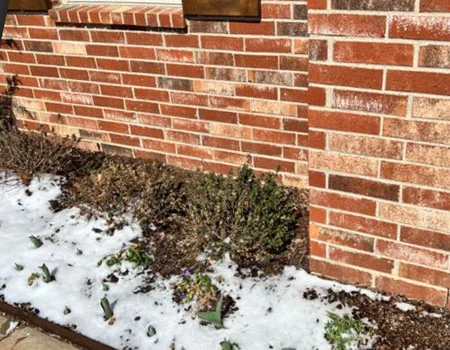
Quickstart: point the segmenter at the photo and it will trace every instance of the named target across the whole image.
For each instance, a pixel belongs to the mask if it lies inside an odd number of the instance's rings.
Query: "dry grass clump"
[[[101,161],[101,157],[89,155],[81,151],[76,148],[77,139],[70,137],[63,138],[45,133],[26,133],[15,130],[0,133],[0,169],[6,169],[14,172],[20,176],[25,183],[29,182],[34,175],[42,173],[50,173],[60,175],[65,175],[70,173],[77,174],[85,172]]]

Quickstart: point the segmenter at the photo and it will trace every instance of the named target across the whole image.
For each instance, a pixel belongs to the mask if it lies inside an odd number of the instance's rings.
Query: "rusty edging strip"
[[[74,344],[89,350],[115,350],[115,349],[106,345],[77,333],[66,327],[60,326],[38,317],[32,313],[21,308],[15,307],[0,301],[0,312],[2,312],[25,322],[32,326],[38,327],[47,332],[58,336],[69,341]]]

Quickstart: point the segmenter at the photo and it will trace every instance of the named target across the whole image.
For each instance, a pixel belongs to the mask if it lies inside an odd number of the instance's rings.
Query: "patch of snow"
[[[408,303],[402,302],[396,302],[395,305],[397,308],[404,312],[416,310],[416,308],[415,306]]]
[[[176,276],[170,279],[157,278],[150,293],[136,294],[135,290],[144,283],[143,271],[129,263],[123,263],[121,269],[130,271],[125,275],[119,275],[118,283],[108,283],[109,291],[103,290],[103,280],[118,268],[97,264],[102,258],[118,252],[132,240],[142,235],[139,225],[130,219],[131,224],[122,228],[110,236],[105,233],[108,226],[106,220],[101,218],[88,220],[75,208],[53,213],[48,202],[61,195],[60,178],[45,176],[32,181],[28,189],[33,193],[28,197],[23,184],[8,181],[0,186],[0,286],[5,285],[0,291],[7,303],[29,303],[31,307],[39,310],[39,316],[61,325],[76,327],[76,331],[118,349],[167,350],[174,343],[174,350],[207,350],[220,349],[220,342],[226,339],[239,344],[242,350],[257,350],[291,348],[299,350],[312,349],[331,349],[330,344],[324,339],[324,328],[328,320],[327,311],[341,315],[348,314],[352,310],[329,305],[319,299],[305,300],[302,294],[309,288],[326,295],[326,289],[353,291],[361,291],[356,288],[321,279],[293,267],[286,267],[282,275],[265,278],[241,278],[236,276],[236,266],[228,259],[215,264],[210,275],[224,294],[228,294],[234,298],[238,310],[225,319],[223,330],[203,325],[187,310],[187,306],[180,306],[172,300],[173,291],[171,286],[181,278]],[[32,273],[41,273],[39,266],[45,263],[54,274],[56,280],[46,284],[41,277],[31,287],[27,280]],[[104,321],[100,301],[105,295],[111,303],[116,321],[111,325]],[[40,248],[35,248],[29,239],[30,234],[38,237],[44,242]],[[146,336],[149,325],[155,328],[156,335],[151,337]],[[381,296],[369,291],[362,292],[376,299]],[[23,266],[22,270],[16,270],[16,263]],[[67,307],[71,313],[64,312]]]

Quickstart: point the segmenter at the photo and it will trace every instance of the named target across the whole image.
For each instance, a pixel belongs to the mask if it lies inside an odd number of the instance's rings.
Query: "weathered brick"
[[[339,90],[335,89],[333,92],[333,97],[332,106],[336,108],[343,109],[356,110],[376,113],[405,116],[407,112],[408,100],[407,96],[401,96],[389,94],[384,94],[356,91]]]
[[[374,238],[361,235],[354,233],[347,232],[342,230],[332,229],[323,227],[319,227],[314,224],[310,224],[310,239],[316,239],[320,241],[335,245],[342,246],[358,250],[370,252],[374,252]]]
[[[438,168],[408,164],[388,162],[381,162],[381,177],[383,178],[409,183],[436,187],[450,189],[450,169]]]
[[[334,193],[329,193],[316,190],[313,188],[310,192],[310,202],[312,205],[316,205],[325,207],[329,207],[351,212],[374,216],[376,209],[376,205],[375,201],[367,199],[356,197],[352,197],[340,194]]]
[[[349,62],[373,64],[404,66],[413,66],[414,49],[413,45],[405,44],[383,43],[351,42],[346,41],[344,42],[338,42],[334,44],[334,60],[340,62]]]
[[[380,218],[407,225],[445,232],[450,232],[450,212],[438,212],[438,211],[426,208],[404,206],[396,204],[386,203],[379,203],[379,214]]]
[[[331,174],[329,180],[329,188],[334,190],[353,193],[371,197],[394,201],[399,201],[400,186],[398,185],[380,182],[378,181],[359,178]]]
[[[448,255],[433,251],[390,241],[379,240],[376,242],[375,249],[376,253],[394,259],[404,261],[435,268],[447,269],[449,260]]]
[[[397,225],[395,224],[384,221],[377,219],[368,218],[354,215],[334,212],[330,212],[330,224],[332,225],[351,230],[369,234],[371,235],[393,239],[397,236]]]
[[[368,37],[376,37],[380,38],[385,36],[386,26],[386,16],[380,16],[359,15],[341,14],[328,14],[314,13],[309,15],[309,25],[311,34],[316,34],[334,36],[345,36]]]
[[[446,144],[450,144],[450,124],[444,123],[427,122],[406,120],[402,119],[386,118],[384,122],[383,135],[391,137],[406,139],[417,141],[422,141]]]
[[[408,143],[407,147],[406,160],[417,163],[427,164],[450,168],[450,147],[444,147],[422,144]]]
[[[310,127],[331,130],[335,130],[353,132],[369,134],[378,135],[380,130],[380,118],[369,116],[363,116],[356,114],[337,112],[333,112],[314,110],[310,110],[309,115],[309,122]]]
[[[442,16],[393,16],[390,21],[389,26],[389,37],[392,38],[414,39],[421,40],[448,41],[450,40],[450,18]]]
[[[332,0],[331,5],[332,9],[345,10],[355,10],[378,11],[414,11],[415,0],[398,0],[394,1],[390,0]]]
[[[381,69],[373,69],[354,67],[335,66],[311,63],[309,71],[309,78],[311,82],[323,84],[355,87],[377,89],[382,89],[383,73]],[[364,76],[364,80],[360,78]]]
[[[425,283],[429,285],[438,286],[446,288],[450,288],[450,276],[449,272],[430,269],[425,267],[401,263],[399,267],[399,275],[400,277]]]
[[[450,12],[450,3],[446,0],[421,0],[420,5],[420,11],[423,12]]]
[[[310,269],[315,273],[326,276],[343,281],[359,285],[371,285],[372,278],[370,273],[364,272],[360,270],[334,264],[324,261],[319,260],[312,258],[310,262]]]
[[[418,246],[440,250],[447,252],[450,252],[450,235],[433,231],[431,231],[410,227],[401,227],[401,233],[400,240],[403,242]]]
[[[413,117],[419,118],[432,119],[450,120],[450,100],[430,98],[420,97],[414,97],[413,113]]]
[[[387,77],[387,89],[396,91],[413,92],[420,92],[430,94],[434,94],[450,96],[450,74],[435,73],[429,72],[407,71],[399,71],[389,70]],[[450,27],[450,21],[449,23],[449,29]]]
[[[329,170],[353,174],[376,176],[378,165],[378,161],[375,159],[370,159],[362,157],[343,154],[312,151],[310,153],[310,168],[317,169]]]
[[[403,151],[403,143],[391,140],[359,135],[339,134],[332,133],[330,135],[330,141],[329,146],[331,150],[335,150],[347,153],[358,154],[382,158],[401,159]]]
[[[419,66],[423,67],[440,68],[450,68],[450,46],[434,45],[427,45],[420,48],[419,62]]]
[[[377,288],[392,294],[403,295],[415,299],[421,299],[433,304],[444,306],[446,301],[447,291],[442,289],[437,289],[425,286],[383,276],[378,276],[376,279],[376,283],[375,285]]]
[[[334,247],[329,247],[329,258],[334,261],[355,266],[360,267],[367,269],[378,271],[385,273],[391,273],[393,269],[394,265],[393,260],[384,258],[377,257],[373,255],[348,251]]]
[[[430,190],[412,187],[405,187],[403,190],[403,196],[402,194],[403,202],[405,203],[428,207],[441,210],[450,211],[450,193],[448,192]]]

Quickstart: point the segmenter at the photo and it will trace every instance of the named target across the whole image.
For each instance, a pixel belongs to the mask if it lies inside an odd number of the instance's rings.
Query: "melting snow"
[[[28,189],[33,193],[28,196],[23,185],[11,178],[0,185],[0,293],[7,303],[26,303],[38,310],[41,317],[61,325],[76,326],[76,331],[119,349],[168,349],[175,344],[174,349],[199,350],[221,349],[219,343],[225,339],[238,343],[243,350],[254,350],[292,348],[299,350],[332,348],[324,338],[324,329],[329,311],[342,315],[351,311],[347,309],[337,309],[335,305],[328,305],[318,299],[306,300],[302,295],[309,287],[319,292],[329,289],[350,291],[356,289],[312,276],[301,270],[288,266],[282,275],[263,279],[250,278],[242,279],[235,276],[236,265],[227,260],[215,265],[211,277],[221,276],[223,280],[214,283],[225,293],[233,297],[239,309],[224,320],[224,329],[218,330],[211,326],[203,326],[186,308],[173,302],[171,285],[177,278],[169,280],[158,278],[150,292],[143,294],[133,293],[143,282],[142,271],[130,265],[122,264],[122,269],[128,268],[130,272],[116,283],[110,283],[108,292],[103,290],[103,280],[114,271],[114,267],[96,265],[100,259],[117,252],[131,240],[142,235],[139,226],[134,222],[110,236],[97,230],[106,230],[107,224],[104,219],[86,220],[76,208],[53,213],[49,207],[49,202],[60,195],[60,178],[47,176],[33,180]],[[28,286],[28,277],[33,273],[41,273],[40,267],[44,262],[54,274],[56,280],[47,284],[40,278],[32,286]],[[115,323],[111,325],[104,321],[100,301],[105,294],[114,306]],[[29,239],[30,235],[39,236],[44,244],[39,248],[35,248]],[[156,335],[150,338],[146,335],[149,324],[156,329]],[[16,263],[24,266],[20,272],[15,268]],[[64,313],[66,306],[72,311],[68,314]]]

